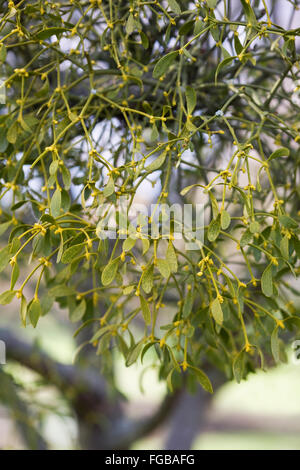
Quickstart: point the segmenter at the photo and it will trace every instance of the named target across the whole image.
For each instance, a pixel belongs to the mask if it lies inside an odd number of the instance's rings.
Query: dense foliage
[[[299,57],[296,40],[300,29],[285,30],[272,19],[275,2],[260,0],[153,1],[125,0],[10,1],[2,3],[0,54],[6,98],[0,113],[0,144],[1,234],[11,233],[0,251],[0,270],[11,276],[10,289],[1,294],[0,303],[7,306],[16,296],[20,301],[21,322],[35,326],[50,311],[54,301],[69,309],[70,321],[81,322],[80,329],[92,324],[95,332],[90,340],[102,358],[103,371],[110,375],[116,348],[121,351],[128,366],[139,360],[152,347],[156,350],[158,374],[172,388],[187,376],[191,386],[197,379],[208,392],[213,388],[203,369],[209,363],[239,381],[258,366],[284,360],[284,342],[300,325],[299,313],[289,299],[299,293],[291,280],[299,273],[300,242],[299,237],[300,194],[299,177]],[[172,230],[167,238],[159,229],[157,239],[148,235],[151,213],[145,231],[140,218],[126,226],[128,238],[119,232],[116,240],[105,238],[103,229],[109,207],[117,206],[120,197],[126,197],[128,207],[147,195],[147,203],[164,204],[202,202],[205,206],[205,237],[196,250],[186,250],[182,240],[175,240]],[[34,283],[34,294],[26,288]]]

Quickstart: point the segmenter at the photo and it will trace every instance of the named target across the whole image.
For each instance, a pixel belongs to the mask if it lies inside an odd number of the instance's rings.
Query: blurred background
[[[196,411],[203,397],[198,394],[179,398],[171,417],[165,420],[146,437],[138,438],[131,445],[131,449],[155,449],[176,448],[178,437],[182,438],[185,428],[189,428],[190,434],[187,438],[193,449],[300,449],[300,365],[296,364],[291,350],[289,356],[289,362],[267,372],[259,372],[240,384],[228,383],[220,387],[204,406],[204,413],[199,416]],[[44,383],[40,376],[22,365],[10,361],[0,368],[12,377],[22,399],[28,408],[33,425],[40,430],[50,449],[75,449],[79,447],[77,419],[68,403],[68,399],[54,387]],[[1,307],[0,336],[8,328],[13,329],[24,342],[43,349],[51,358],[64,364],[71,364],[76,345],[72,337],[72,328],[64,311],[53,311],[40,322],[35,330],[29,325],[26,329],[19,327],[19,313],[17,304],[14,311],[10,305],[6,310]],[[125,395],[124,412],[133,419],[153,414],[166,393],[165,385],[158,382],[156,372],[151,367],[151,354],[145,358],[146,367],[135,365],[125,368],[123,357],[116,358],[116,375],[118,389]],[[12,408],[1,400],[0,407],[0,449],[22,449],[28,446],[17,423],[24,418],[17,413],[16,407]]]

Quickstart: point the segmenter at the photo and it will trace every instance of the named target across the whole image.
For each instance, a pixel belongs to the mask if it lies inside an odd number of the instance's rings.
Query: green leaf
[[[234,42],[236,54],[238,55],[242,52],[243,48],[243,45],[242,45],[238,36],[239,35],[234,34]]]
[[[12,222],[13,221],[10,221],[0,224],[0,236],[4,234],[7,229],[11,226]]]
[[[122,336],[118,334],[116,339],[118,347],[124,358],[126,358],[128,353],[128,347],[126,342]]]
[[[71,186],[71,175],[69,170],[64,164],[61,168],[61,170],[64,186],[66,190],[69,190]]]
[[[1,63],[5,62],[7,53],[7,51],[5,46],[2,42],[0,45],[0,61]]]
[[[166,152],[163,152],[151,163],[146,167],[146,170],[150,172],[157,170],[162,166],[166,158]]]
[[[168,245],[166,256],[166,259],[169,265],[169,266],[171,273],[176,273],[178,269],[178,267],[177,256],[174,248],[172,243],[170,242]]]
[[[80,321],[83,317],[85,313],[86,309],[86,303],[85,299],[82,299],[80,303],[77,306],[71,313],[70,315],[70,319],[72,322],[76,322]]]
[[[231,55],[222,45],[221,48],[224,60],[225,59],[231,57]]]
[[[59,286],[55,286],[49,290],[49,295],[55,298],[63,297],[73,295],[75,294],[75,292],[73,288],[65,285],[57,285]]]
[[[22,324],[25,328],[26,325],[27,309],[27,303],[26,299],[24,295],[23,294],[21,298],[20,315]]]
[[[244,373],[244,351],[242,351],[236,355],[233,361],[233,373],[236,381],[239,383],[242,381]]]
[[[216,219],[212,220],[208,227],[207,237],[210,242],[214,242],[217,239],[220,232],[221,227],[220,224],[220,219],[218,216]]]
[[[222,308],[218,297],[211,302],[211,307],[210,305],[212,315],[217,324],[222,325],[223,323],[223,313]]]
[[[200,186],[197,184],[193,184],[191,185],[186,187],[181,190],[180,194],[183,196],[185,196],[192,188]]]
[[[195,108],[197,101],[196,93],[194,89],[192,87],[188,86],[186,88],[185,96],[186,94],[187,108],[188,114],[191,115]]]
[[[290,151],[289,149],[284,147],[285,148],[280,148],[273,152],[270,156],[267,161],[270,161],[274,159],[290,155]]]
[[[172,392],[173,392],[172,376],[175,370],[175,368],[171,369],[167,377],[166,381],[168,389]]]
[[[283,257],[283,258],[288,259],[289,259],[289,238],[286,236],[284,236],[281,241],[280,244],[280,250]]]
[[[265,270],[262,275],[261,282],[262,291],[265,296],[270,297],[273,295],[273,290],[272,271],[272,263],[270,263],[268,267]]]
[[[101,337],[98,343],[97,353],[96,354],[98,355],[103,354],[109,349],[109,345],[111,340],[111,332],[107,332],[106,334]]]
[[[134,246],[136,242],[136,239],[134,238],[128,237],[128,238],[124,240],[122,249],[126,252],[131,250]]]
[[[56,160],[52,161],[49,167],[49,171],[50,175],[55,175],[57,172],[59,166],[59,162],[57,158]]]
[[[142,339],[141,341],[134,345],[134,347],[130,349],[126,360],[126,366],[129,367],[136,362],[140,354],[144,344],[144,342]]]
[[[157,267],[159,271],[164,278],[168,278],[170,275],[171,274],[169,264],[167,260],[163,259],[157,259]]]
[[[61,260],[62,263],[66,264],[70,263],[81,254],[84,248],[85,244],[84,243],[80,243],[82,244],[73,245],[68,248],[63,254]]]
[[[202,21],[199,19],[198,18],[195,22],[194,33],[194,35],[196,35],[200,33],[204,28],[205,27],[203,21]]]
[[[280,361],[280,352],[278,334],[278,326],[276,326],[272,333],[271,338],[271,348],[272,354],[276,363],[279,363]]]
[[[159,137],[159,133],[157,128],[156,123],[153,123],[152,127],[151,136],[151,141],[153,142],[157,141],[157,140]]]
[[[145,322],[146,325],[150,325],[151,323],[151,314],[150,309],[148,303],[145,298],[141,295],[140,296],[140,300],[142,312]]]
[[[126,31],[127,35],[131,35],[135,28],[135,23],[134,18],[132,13],[130,13],[126,23]]]
[[[143,250],[142,255],[145,255],[149,249],[150,247],[150,241],[146,238],[142,238],[142,244]]]
[[[19,123],[15,122],[13,124],[12,123],[8,129],[6,136],[7,141],[12,144],[15,144],[17,140],[18,134],[18,124]]]
[[[240,240],[240,245],[242,248],[249,244],[252,241],[253,235],[249,229],[247,229],[243,234]]]
[[[185,127],[188,131],[193,132],[197,130],[196,126],[193,124],[191,119],[189,118],[187,118],[185,125]]]
[[[185,297],[183,306],[182,315],[183,318],[186,318],[191,314],[194,302],[194,294],[192,286],[188,291],[186,297]]]
[[[61,212],[68,212],[70,208],[71,204],[70,196],[68,192],[64,189],[62,189],[61,194]]]
[[[51,215],[56,218],[57,217],[60,215],[61,203],[62,198],[61,197],[61,192],[60,188],[57,188],[52,196],[50,205]]]
[[[252,234],[259,233],[260,231],[260,226],[259,222],[255,221],[254,221],[250,223],[249,228],[249,229]]]
[[[59,263],[61,260],[63,254],[64,246],[64,240],[62,234],[61,235],[61,239],[58,252],[57,255],[56,263]]]
[[[21,242],[19,238],[15,237],[16,238],[13,238],[11,243],[9,245],[9,249],[11,256],[14,256],[17,252],[19,249],[21,245]]]
[[[0,153],[4,153],[7,148],[9,143],[8,142],[6,138],[6,129],[4,128],[0,128]]]
[[[148,49],[149,47],[149,40],[146,34],[142,31],[139,31],[143,47],[145,48],[143,49]]]
[[[224,59],[222,62],[221,61],[217,67],[215,74],[215,83],[217,83],[217,79],[220,72],[222,68],[223,68],[231,63],[236,57],[234,56]]]
[[[135,288],[135,286],[134,285],[130,285],[123,288],[123,295],[126,295],[127,296],[131,294]]]
[[[9,290],[4,292],[0,295],[0,305],[5,305],[10,304],[14,297],[15,297],[16,291]]]
[[[42,311],[39,299],[34,299],[28,306],[28,315],[31,323],[34,328],[36,327],[39,319],[42,314]]]
[[[212,208],[213,214],[213,218],[216,219],[219,215],[219,209],[218,202],[213,192],[214,191],[209,191],[208,193],[210,200]]]
[[[217,4],[217,0],[206,0],[206,2],[209,8],[213,9],[215,8]]]
[[[166,73],[177,57],[178,53],[177,51],[173,51],[159,59],[159,60],[155,66],[153,72],[153,78],[157,79],[159,78]]]
[[[12,270],[11,281],[11,289],[14,289],[14,287],[19,277],[20,271],[19,267],[17,263],[15,263]]]
[[[112,261],[111,260],[107,266],[106,266],[102,272],[101,279],[103,286],[107,286],[111,284],[113,281],[117,273],[119,263],[119,259],[117,258]]]
[[[188,34],[194,26],[195,24],[195,20],[189,20],[191,21],[186,21],[179,29],[179,35],[182,36]]]
[[[167,0],[170,8],[172,11],[178,15],[182,14],[181,13],[181,9],[179,5],[176,0]]]
[[[48,294],[43,294],[41,301],[42,316],[46,315],[51,309],[53,305],[54,301],[53,297],[52,297]]]
[[[222,230],[225,230],[230,226],[231,222],[231,217],[229,213],[227,211],[223,210],[221,213],[221,226]]]
[[[280,215],[278,218],[280,223],[286,228],[291,229],[295,229],[299,227],[299,225],[295,220],[290,217],[286,215]]]
[[[248,23],[252,25],[253,26],[257,24],[257,20],[253,10],[247,0],[241,0],[244,10]]]
[[[112,327],[111,325],[107,325],[103,327],[102,327],[97,331],[96,332],[93,336],[90,341],[90,343],[93,343],[99,339],[99,338],[112,329]]]
[[[65,32],[69,31],[69,29],[68,28],[60,27],[51,27],[39,31],[35,34],[35,38],[39,39],[40,40],[44,40],[49,38],[53,35],[57,35],[56,36]]]
[[[152,265],[148,267],[144,272],[142,280],[141,285],[145,293],[148,294],[150,293],[153,287],[153,265]]]
[[[211,382],[206,374],[201,370],[196,367],[188,365],[190,366],[188,368],[192,370],[197,379],[197,380],[199,383],[203,388],[205,390],[210,393],[213,393],[213,388]]]
[[[6,246],[0,250],[0,272],[2,272],[6,267],[9,263],[11,256],[10,249],[10,245],[8,245]]]
[[[110,175],[108,182],[103,191],[103,195],[106,197],[108,197],[112,195],[115,191],[114,179]]]

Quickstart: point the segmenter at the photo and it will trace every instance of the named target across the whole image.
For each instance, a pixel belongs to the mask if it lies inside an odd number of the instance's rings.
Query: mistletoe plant
[[[127,366],[141,360],[151,347],[155,352],[154,364],[161,380],[166,380],[171,390],[187,379],[191,387],[198,381],[209,392],[213,387],[205,371],[208,364],[223,371],[228,379],[242,380],[250,371],[285,359],[285,345],[300,327],[300,315],[290,298],[300,295],[294,280],[299,272],[299,219],[300,213],[299,158],[300,126],[298,29],[286,29],[275,21],[276,2],[264,0],[163,0],[17,1],[1,2],[0,38],[1,84],[0,145],[1,234],[5,234],[0,253],[0,269],[10,280],[10,288],[0,294],[0,303],[7,306],[15,297],[20,300],[21,324],[36,326],[51,309],[54,302],[69,310],[70,322],[80,322],[78,331],[93,326],[88,341],[95,346],[105,373],[111,375],[117,349],[123,355]],[[108,213],[121,199],[126,200],[126,213],[145,192],[155,207],[201,203],[204,208],[204,240],[196,240],[197,249],[186,250],[184,241],[176,238],[176,218],[171,218],[169,234],[162,233],[163,213],[158,217],[156,237],[149,232],[155,214],[150,211],[147,218],[128,219],[114,239],[104,235],[110,223],[119,227],[124,215],[118,208],[112,221]],[[298,9],[296,1],[289,0],[293,13]]]

